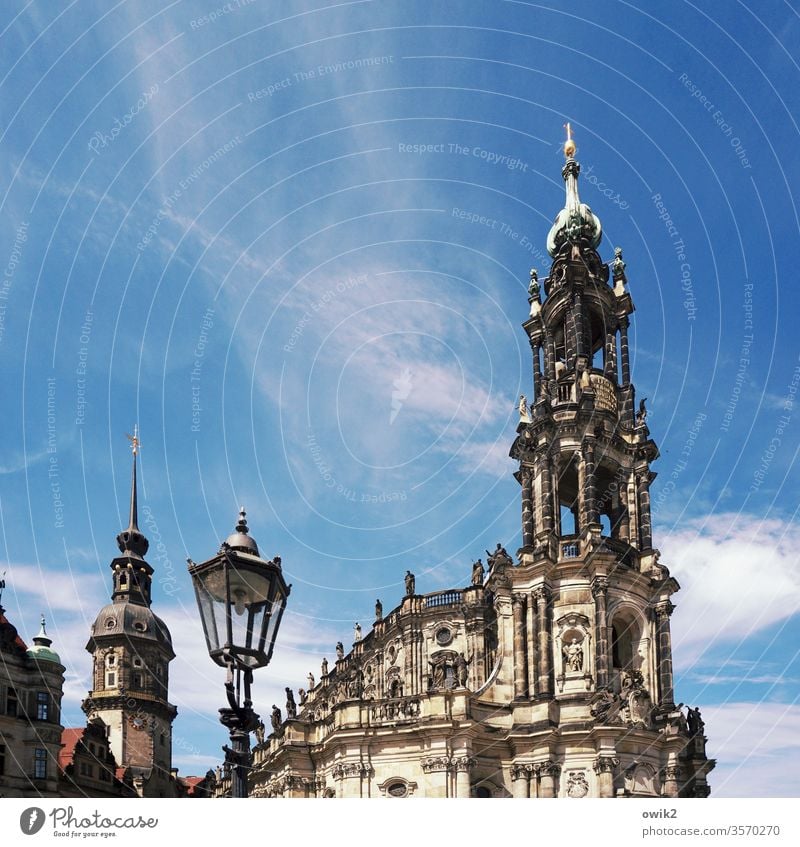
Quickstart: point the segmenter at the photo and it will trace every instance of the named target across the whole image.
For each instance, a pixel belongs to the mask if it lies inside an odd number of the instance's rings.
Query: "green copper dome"
[[[41,618],[41,625],[39,633],[33,638],[34,646],[27,650],[27,654],[29,658],[39,661],[49,661],[57,664],[61,664],[60,658],[58,654],[50,648],[52,641],[46,632],[44,615]]]

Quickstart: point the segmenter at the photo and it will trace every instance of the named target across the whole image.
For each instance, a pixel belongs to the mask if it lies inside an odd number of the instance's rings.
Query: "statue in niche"
[[[281,711],[277,706],[273,704],[272,708],[271,717],[271,724],[273,729],[276,733],[279,732],[282,724],[282,720]]]
[[[329,669],[329,665],[326,657],[322,659],[321,668],[321,674],[323,677],[328,675]]]
[[[340,660],[344,658],[344,650],[343,645],[341,641],[338,641],[335,648],[336,650],[337,660]]]
[[[405,576],[405,586],[406,596],[413,596],[415,592],[415,577],[413,573],[408,569]]]
[[[584,654],[582,644],[577,637],[573,637],[570,643],[565,645],[562,650],[565,668],[568,672],[578,672],[583,670]]]
[[[446,676],[445,671],[445,663],[443,659],[438,659],[437,661],[429,663],[432,668],[431,680],[433,689],[444,689]]]
[[[466,687],[468,676],[468,666],[471,660],[465,658],[463,653],[459,653],[454,663],[457,681],[459,686]]]
[[[484,577],[484,567],[480,558],[472,564],[472,571],[471,582],[473,586],[482,586]]]
[[[297,716],[297,708],[291,688],[287,687],[285,689],[287,699],[286,704],[286,709],[287,719],[295,719]]]
[[[375,620],[378,621],[382,620],[383,614],[383,607],[380,599],[377,599],[375,606]]]

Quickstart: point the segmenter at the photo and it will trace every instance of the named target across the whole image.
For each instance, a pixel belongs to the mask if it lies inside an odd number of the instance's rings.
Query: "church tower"
[[[510,455],[520,464],[522,544],[514,561],[500,542],[488,559],[488,576],[480,559],[472,563],[468,585],[418,595],[415,576],[408,570],[401,603],[386,614],[379,599],[372,628],[364,636],[357,624],[349,653],[339,641],[334,665],[322,660],[319,679],[309,673],[297,707],[287,688],[287,720],[274,706],[270,736],[262,726],[251,779],[254,796],[381,797],[706,797],[710,791],[706,778],[715,763],[706,757],[704,727],[698,708],[684,712],[674,696],[670,621],[677,584],[653,547],[649,492],[658,451],[648,431],[644,401],[635,412],[627,333],[633,307],[620,250],[609,267],[598,256],[602,224],[579,196],[575,143],[568,137],[565,149],[566,202],[549,234],[548,249],[553,259],[542,299],[537,275],[531,272],[529,317],[523,325],[532,349],[533,397],[519,399],[520,418]]]
[[[176,783],[171,774],[172,723],[178,711],[168,700],[168,665],[175,656],[168,627],[150,609],[153,569],[144,558],[150,544],[138,527],[137,488],[137,455],[139,447],[138,434],[132,437],[133,461],[129,524],[116,538],[120,553],[111,563],[112,579],[112,602],[101,609],[94,622],[86,649],[93,655],[93,686],[82,707],[90,720],[100,717],[109,728],[110,747],[119,766],[126,769],[138,793],[144,796],[174,796]]]
[[[494,575],[497,586],[507,582],[513,609],[514,667],[514,702],[551,703],[549,718],[558,721],[552,761],[575,762],[574,772],[560,775],[565,794],[610,796],[620,790],[638,795],[707,796],[706,776],[714,764],[706,758],[699,711],[689,709],[689,727],[674,698],[670,619],[673,595],[679,588],[653,546],[649,489],[656,475],[649,467],[659,454],[647,428],[645,400],[634,414],[635,389],[631,380],[628,340],[629,315],[634,311],[620,248],[609,268],[596,252],[602,238],[601,222],[579,198],[576,148],[568,128],[563,174],[567,198],[549,234],[546,246],[553,260],[542,297],[534,270],[529,290],[530,316],[523,325],[531,346],[533,363],[533,401],[520,397],[520,420],[510,456],[520,462],[516,477],[521,487],[522,542],[518,566]],[[579,730],[582,744],[594,748],[593,773],[578,767],[568,737]],[[523,797],[529,788],[517,787]]]

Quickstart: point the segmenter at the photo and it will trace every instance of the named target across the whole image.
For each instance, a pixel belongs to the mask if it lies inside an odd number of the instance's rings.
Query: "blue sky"
[[[530,355],[522,329],[529,267],[548,270],[544,244],[551,220],[563,204],[560,149],[566,121],[572,122],[582,164],[581,197],[603,221],[602,257],[622,246],[636,308],[631,338],[633,375],[661,454],[653,487],[655,543],[682,585],[673,622],[678,698],[703,709],[716,770],[710,779],[715,796],[797,796],[799,726],[797,450],[800,445],[797,240],[800,15],[786,3],[572,3],[366,2],[234,2],[5,3],[0,21],[0,388],[4,420],[0,470],[0,513],[8,615],[30,639],[42,610],[67,669],[66,722],[77,725],[89,680],[88,627],[110,592],[109,565],[126,510],[130,467],[126,434],[138,420],[142,436],[140,511],[156,573],[154,608],[170,623],[178,655],[172,671],[176,762],[183,774],[202,772],[220,759],[222,678],[206,654],[184,559],[212,556],[244,503],[263,554],[280,554],[294,588],[271,667],[257,676],[254,695],[262,714],[352,633],[353,621],[370,622],[376,596],[390,609],[399,601],[405,568],[415,571],[420,592],[465,583],[472,560],[500,540],[511,549],[519,544],[518,489],[507,454],[515,431],[515,398],[530,391]]]

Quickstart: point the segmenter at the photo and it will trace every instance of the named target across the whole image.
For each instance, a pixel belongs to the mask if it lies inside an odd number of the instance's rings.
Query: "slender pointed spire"
[[[131,446],[133,457],[132,480],[130,506],[129,530],[138,530],[137,483],[137,456],[140,443],[138,433],[138,423],[134,427],[134,432],[133,436],[127,436],[131,442]]]
[[[149,549],[149,543],[138,527],[137,457],[140,446],[140,441],[138,431],[138,424],[134,428],[134,434],[126,436],[130,440],[133,457],[132,464],[132,476],[129,521],[128,528],[117,536],[117,541],[119,548],[123,554],[135,556],[142,559]]]
[[[578,191],[578,178],[580,171],[580,165],[575,158],[577,147],[572,135],[571,123],[565,125],[567,136],[563,149],[566,162],[562,170],[562,176],[565,182],[565,206],[559,213],[547,239],[547,249],[551,256],[555,257],[566,243],[580,246],[582,242],[587,242],[593,248],[598,247],[602,234],[601,222],[592,212],[588,205],[581,203]]]

